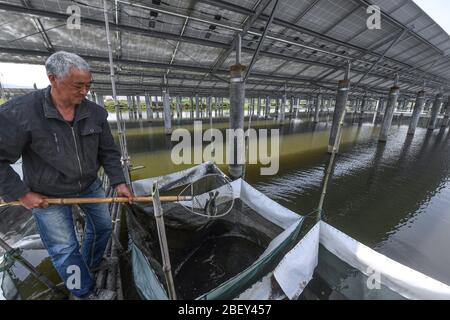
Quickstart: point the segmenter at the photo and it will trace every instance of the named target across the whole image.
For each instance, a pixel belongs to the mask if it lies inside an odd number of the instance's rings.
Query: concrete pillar
[[[96,94],[96,96],[97,104],[101,106],[102,107],[104,107],[104,96],[99,94]]]
[[[333,118],[329,141],[328,146],[328,152],[332,154],[336,140],[341,118],[343,113],[345,110],[347,102],[349,92],[349,88],[350,80],[341,80],[338,84],[338,89],[336,98],[336,102],[334,110]],[[335,151],[338,152],[338,150]]]
[[[212,118],[212,98],[210,97],[205,98],[207,99],[207,106],[208,114],[208,118]]]
[[[128,108],[129,118],[130,120],[133,119],[133,110],[131,96],[127,96],[127,102]]]
[[[218,118],[217,117],[217,109],[219,98],[215,97],[214,98],[214,117]]]
[[[172,132],[171,117],[170,98],[168,93],[164,91],[163,92],[163,103],[164,121],[165,133],[167,134],[171,134]]]
[[[364,117],[365,109],[366,111],[367,102],[367,98],[365,95],[362,99],[361,104],[359,120],[362,121]]]
[[[190,118],[194,118],[194,101],[192,95],[190,98]]]
[[[182,98],[179,96],[177,96],[176,99],[176,103],[177,117],[178,119],[182,119]]]
[[[291,97],[290,102],[289,113],[289,117],[292,118],[293,114],[293,110],[295,102],[295,98],[293,97]]]
[[[379,142],[386,142],[388,133],[391,126],[394,113],[394,111],[398,98],[400,92],[400,88],[396,85],[394,85],[390,90],[387,105],[385,110],[381,129],[379,138]]]
[[[321,104],[322,106],[322,94],[319,93],[317,96],[317,99],[315,107],[314,119],[314,123],[318,123],[320,119],[319,120],[319,115]]]
[[[442,103],[443,99],[443,97],[441,93],[439,93],[436,97],[434,101],[433,106],[431,111],[431,115],[428,127],[428,130],[433,130],[436,128],[437,120]]]
[[[244,72],[246,67],[238,63],[230,67],[230,118],[229,123],[230,129],[235,131],[239,129],[244,130],[244,112],[245,90],[245,83],[243,80]],[[230,147],[234,148],[230,151],[230,155],[234,155],[231,159],[230,157],[229,170],[230,175],[234,178],[238,178],[242,176],[243,172],[243,167],[245,160],[245,147],[243,144],[244,141],[234,136],[234,142]]]
[[[158,96],[154,96],[155,107],[156,117],[157,118],[159,118],[159,108],[158,104],[159,104],[158,100]]]
[[[265,102],[266,103],[265,106],[265,119],[267,119],[270,115],[270,98],[271,97],[267,96]]]
[[[286,92],[279,101],[278,99],[279,105],[279,109],[277,119],[279,121],[284,121],[285,117],[285,112],[287,101],[287,99]]]
[[[137,96],[136,99],[137,109],[139,117],[139,119],[142,119],[142,112],[141,107],[140,96]]]
[[[417,95],[415,104],[408,130],[408,135],[414,135],[421,114],[424,106],[425,98],[425,93],[424,91],[420,91]]]
[[[199,98],[198,93],[195,97],[195,118],[198,119],[199,117]]]
[[[261,109],[262,105],[261,103],[261,99],[259,96],[257,99],[257,114],[256,114],[258,118],[260,117],[261,113]]]
[[[377,118],[380,114],[380,113],[384,113],[384,111],[386,103],[386,99],[383,97],[381,97],[379,101],[377,110],[376,115]]]
[[[444,110],[445,110],[444,117],[442,122],[441,127],[445,127],[444,128],[448,127],[449,123],[450,113],[450,96],[449,96],[446,104]]]
[[[136,99],[136,97],[134,96],[132,96],[132,100],[133,112],[133,119],[136,119],[134,120],[138,119],[137,114]]]
[[[153,119],[153,113],[151,103],[151,98],[149,94],[145,94],[145,99],[147,115],[147,119]]]

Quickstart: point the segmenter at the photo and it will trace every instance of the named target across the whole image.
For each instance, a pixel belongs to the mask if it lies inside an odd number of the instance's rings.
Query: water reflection
[[[414,136],[407,136],[408,118],[397,119],[390,131],[387,144],[378,144],[379,123],[369,116],[359,125],[359,115],[351,114],[346,117],[340,151],[325,203],[323,217],[327,222],[365,244],[402,263],[450,285],[450,252],[448,248],[450,241],[450,172],[450,130],[443,129],[432,131],[426,130],[426,119],[422,118]],[[321,122],[315,125],[305,114],[300,119],[288,120],[281,127],[276,121],[260,119],[252,121],[252,128],[279,128],[282,140],[280,147],[280,170],[276,176],[260,176],[260,165],[247,165],[245,179],[262,192],[294,211],[304,214],[313,211],[318,204],[325,167],[329,158],[326,152],[328,142],[330,123]],[[145,169],[133,171],[133,179],[162,175],[188,167],[174,165],[169,157],[173,143],[165,133],[160,123],[128,122],[127,127],[127,141],[133,165],[144,165]],[[15,212],[0,209],[0,235],[12,242],[33,231],[29,211]],[[193,131],[191,120],[181,120],[174,124],[174,129],[180,127]],[[224,131],[228,126],[228,121],[215,119],[214,127]],[[209,129],[209,121],[203,120],[204,130]],[[222,165],[221,169],[227,172],[227,167]]]

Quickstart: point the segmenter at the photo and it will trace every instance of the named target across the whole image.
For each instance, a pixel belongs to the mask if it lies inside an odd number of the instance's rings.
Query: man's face
[[[49,75],[49,79],[51,83],[52,87],[58,94],[62,100],[69,104],[75,105],[80,104],[82,100],[86,97],[87,93],[89,92],[92,81],[92,77],[90,72],[73,68],[72,68],[67,76],[63,78],[59,78],[53,75]]]

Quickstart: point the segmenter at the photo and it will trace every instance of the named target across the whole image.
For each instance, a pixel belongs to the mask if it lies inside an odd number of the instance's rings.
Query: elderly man
[[[105,263],[102,258],[112,230],[111,220],[107,204],[84,204],[80,205],[86,216],[85,227],[85,234],[81,248],[81,253],[74,228],[71,205],[48,205],[46,198],[69,197],[106,197],[97,174],[102,165],[112,186],[116,188],[118,196],[128,197],[132,201],[132,195],[126,184],[120,161],[120,154],[114,142],[107,119],[107,113],[104,108],[86,99],[92,81],[89,65],[80,57],[71,53],[60,51],[50,56],[47,60],[45,66],[51,85],[45,89],[36,91],[9,101],[0,108],[0,196],[6,201],[20,200],[24,207],[31,209],[43,242],[47,249],[54,265],[67,287],[75,297],[86,299],[114,299],[114,293],[106,290],[94,292],[93,271]],[[23,182],[10,165],[23,156]]]

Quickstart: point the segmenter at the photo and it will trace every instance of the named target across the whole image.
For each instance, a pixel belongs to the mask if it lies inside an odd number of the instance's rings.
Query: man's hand
[[[29,209],[38,208],[47,208],[48,206],[47,197],[37,193],[31,192],[27,192],[23,197],[19,198],[19,200],[25,208]]]
[[[127,202],[131,203],[133,199],[133,195],[126,184],[124,183],[123,183],[116,186],[117,196],[120,197],[127,197],[129,201]]]

